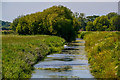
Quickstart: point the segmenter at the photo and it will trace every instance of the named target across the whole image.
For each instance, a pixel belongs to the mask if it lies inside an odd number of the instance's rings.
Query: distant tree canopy
[[[112,13],[109,13],[105,16],[96,16],[90,17],[92,16],[88,16],[86,17],[89,22],[88,21],[86,26],[85,26],[87,31],[120,31],[120,15],[116,14],[118,13],[110,12]],[[95,17],[96,18],[92,18],[94,17]]]
[[[72,15],[74,15],[78,22],[80,22],[80,29],[85,31],[86,21],[85,14],[84,13],[80,13],[80,14],[77,12],[76,12]]]
[[[7,21],[4,21],[0,20],[0,28],[3,30],[10,30],[11,29],[10,26],[11,23]]]
[[[47,9],[43,10],[43,12],[38,12],[30,14],[24,16],[20,16],[13,20],[13,23],[11,25],[12,29],[18,33],[24,35],[39,34],[56,35],[61,37],[65,39],[69,42],[75,40],[76,35],[79,30],[88,31],[120,31],[120,15],[119,15],[116,13],[112,12],[107,14],[108,15],[100,16],[95,15],[91,16],[87,16],[87,18],[84,13],[77,13],[79,12],[71,13],[73,12],[69,9],[63,6],[54,6]]]
[[[120,23],[119,19],[120,19],[118,14],[114,12],[111,12],[106,15],[100,16],[96,15],[90,16],[86,16],[84,15],[86,14],[82,13],[75,12],[74,15],[75,17],[78,21],[79,22],[81,23],[80,30],[85,31],[120,31],[119,29],[120,27]]]
[[[107,17],[106,16],[102,16],[97,18],[93,21],[93,25],[95,26],[95,30],[100,31],[104,31],[108,28],[109,24],[109,21]]]
[[[86,17],[87,21],[92,21],[92,22],[98,17],[100,16],[94,15],[92,16],[88,16]]]
[[[29,35],[34,34],[41,34],[56,35],[62,37],[66,39],[66,41],[71,42],[69,41],[75,40],[76,35],[78,30],[79,30],[80,26],[80,22],[78,22],[71,11],[71,10],[63,6],[54,6],[44,10],[43,12],[39,12],[31,14],[24,16],[19,16],[18,18],[14,19],[12,24],[11,25],[13,30],[14,30],[20,34],[26,35],[29,34]]]
[[[111,18],[110,23],[110,30],[116,31],[120,31],[120,15],[116,16],[115,16]]]
[[[87,23],[86,30],[89,31],[95,31],[95,29],[93,25],[93,23],[94,22],[90,21],[88,22]]]
[[[107,18],[110,19],[115,16],[118,16],[118,14],[114,12],[110,12],[112,13],[109,13],[105,16],[109,17]]]

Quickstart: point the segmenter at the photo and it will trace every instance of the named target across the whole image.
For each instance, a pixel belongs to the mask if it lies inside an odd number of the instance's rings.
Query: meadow
[[[88,52],[87,57],[88,55],[88,60],[90,64],[91,68],[91,71],[95,78],[120,78],[120,32],[105,32],[107,31],[103,32],[88,32],[84,31],[86,32],[79,32],[78,37],[82,38],[86,41],[85,46],[86,51]]]
[[[58,54],[63,48],[63,44],[64,46],[65,41],[64,39],[56,36],[40,35],[14,35],[11,34],[7,35],[2,35],[2,75],[3,79],[6,78],[30,78],[31,76],[31,74],[34,68],[33,67],[34,64],[41,60],[47,55],[51,53],[57,52]]]

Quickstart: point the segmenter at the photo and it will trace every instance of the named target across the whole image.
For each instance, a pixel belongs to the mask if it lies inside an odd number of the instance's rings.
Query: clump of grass
[[[33,67],[33,65],[42,59],[48,54],[52,53],[53,52],[60,52],[63,47],[63,45],[65,41],[65,40],[61,38],[56,36],[40,35],[22,35],[24,36],[18,35],[2,35],[2,64],[3,62],[2,68],[3,66],[2,71],[3,69],[2,73],[2,77],[5,78],[30,78],[31,76],[32,71]]]
[[[85,44],[86,48],[87,53],[88,51],[88,56],[89,62],[91,65],[91,71],[96,78],[120,78],[120,32],[92,32],[84,36],[85,41],[87,42]]]

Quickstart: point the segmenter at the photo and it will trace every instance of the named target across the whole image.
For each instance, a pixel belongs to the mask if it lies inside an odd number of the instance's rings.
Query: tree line
[[[18,18],[14,19],[12,25],[11,25],[13,30],[14,30],[18,33],[23,35],[40,34],[55,35],[59,36],[65,39],[65,40],[69,42],[75,40],[77,33],[80,27],[80,22],[77,21],[73,14],[71,10],[63,6],[59,5],[60,6],[54,6],[44,10],[43,12],[38,12],[31,14],[29,14],[25,16],[19,16]]]
[[[11,28],[10,29],[11,22],[5,21],[0,20],[0,29],[5,30],[10,30]]]
[[[97,15],[89,16],[85,17],[85,14],[84,13],[80,13],[80,14],[76,12],[75,11],[75,15],[79,22],[80,20],[81,24],[82,24],[80,29],[83,31],[120,31],[120,15],[116,14],[118,13],[113,12],[106,14],[108,15],[98,16]]]
[[[53,6],[42,11],[43,12],[38,12],[26,15],[19,16],[13,20],[13,23],[11,25],[12,29],[18,33],[18,34],[27,35],[43,34],[52,35],[56,35],[61,37],[65,39],[65,40],[69,42],[75,40],[76,36],[77,36],[77,32],[80,30],[85,31],[120,31],[120,15],[119,15],[116,13],[112,12],[106,15],[100,16],[95,15],[86,17],[84,13],[80,13],[80,14],[76,12],[74,13],[68,8],[61,5],[57,6]]]

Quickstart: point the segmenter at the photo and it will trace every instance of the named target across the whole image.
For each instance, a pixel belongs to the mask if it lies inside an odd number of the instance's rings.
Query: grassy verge
[[[120,32],[89,32],[88,34],[84,35],[84,40],[86,41],[85,45],[86,47],[86,51],[88,52],[88,56],[87,54],[89,61],[89,62],[91,65],[91,71],[96,78],[120,78]],[[81,33],[80,35],[82,35]]]
[[[24,36],[16,35],[2,35],[2,64],[3,62],[2,77],[5,78],[30,78],[31,76],[32,71],[33,67],[33,65],[45,57],[47,54],[55,52],[60,52],[63,47],[63,45],[65,41],[65,40],[59,37],[54,36],[42,35],[31,35],[33,36],[28,35]]]
[[[85,35],[91,33],[91,31],[79,31],[77,37],[83,39]]]

